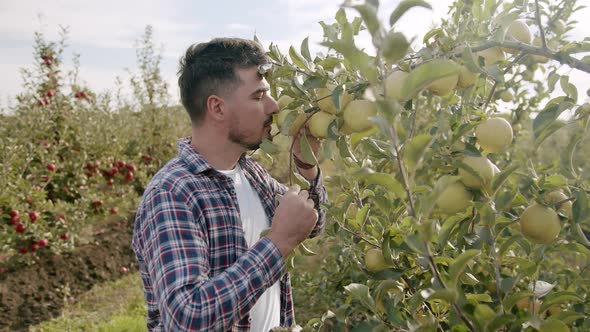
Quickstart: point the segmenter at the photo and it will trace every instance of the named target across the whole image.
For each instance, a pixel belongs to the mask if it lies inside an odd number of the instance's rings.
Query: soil
[[[72,301],[79,295],[91,289],[95,284],[117,279],[123,275],[122,267],[127,267],[129,272],[137,271],[137,264],[130,245],[131,241],[132,227],[130,223],[122,222],[95,232],[93,242],[79,246],[75,251],[60,256],[56,255],[41,257],[38,263],[30,266],[26,266],[0,274],[0,331],[27,331],[28,327],[50,319],[59,316],[66,301]]]

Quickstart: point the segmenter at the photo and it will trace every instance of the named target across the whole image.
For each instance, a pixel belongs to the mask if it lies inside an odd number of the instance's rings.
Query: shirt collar
[[[203,173],[209,171],[218,171],[210,165],[203,157],[200,153],[195,150],[191,145],[191,137],[185,137],[177,140],[178,153],[178,157],[182,160],[188,165],[189,171],[195,174]],[[250,157],[247,156],[247,153],[243,153],[239,159],[238,164],[244,169]]]

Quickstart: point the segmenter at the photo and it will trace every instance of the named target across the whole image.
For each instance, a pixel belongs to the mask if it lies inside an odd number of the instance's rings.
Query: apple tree
[[[302,325],[306,331],[582,331],[590,329],[588,298],[590,257],[588,192],[590,171],[587,161],[588,124],[590,120],[590,104],[579,104],[581,94],[562,68],[590,73],[590,60],[579,55],[590,50],[588,39],[571,41],[567,34],[573,26],[571,15],[582,7],[575,1],[533,1],[457,0],[451,7],[447,18],[414,43],[396,29],[400,16],[412,16],[414,6],[431,7],[425,0],[402,0],[385,23],[378,19],[379,1],[345,1],[332,23],[321,22],[326,52],[311,56],[307,39],[284,54],[272,43],[267,50],[275,65],[267,71],[279,104],[274,142],[264,141],[260,155],[290,156],[288,138],[301,131],[324,140],[322,154],[313,155],[304,134],[300,137],[306,162],[321,165],[330,194],[327,232],[315,245],[323,254],[309,258],[314,269],[301,269],[296,263],[294,275],[296,306],[298,293],[319,312],[307,314]],[[373,50],[361,49],[356,45],[361,33],[370,35]],[[305,180],[292,171],[288,181],[305,186]],[[350,13],[359,15],[349,20]]]

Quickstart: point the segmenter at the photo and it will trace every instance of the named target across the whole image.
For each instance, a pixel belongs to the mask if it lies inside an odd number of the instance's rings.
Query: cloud
[[[158,27],[158,33],[166,37],[165,39],[175,41],[198,30],[200,25],[196,22],[185,23],[176,19],[181,17],[182,13],[166,2],[153,0],[137,1],[120,1],[116,0],[90,1],[63,0],[57,1],[10,0],[3,0],[0,6],[0,30],[3,38],[8,38],[14,40],[27,40],[31,39],[33,31],[40,30],[45,32],[49,38],[57,38],[59,25],[70,29],[69,39],[71,43],[109,48],[134,48],[134,42],[143,31],[146,25],[151,24]]]

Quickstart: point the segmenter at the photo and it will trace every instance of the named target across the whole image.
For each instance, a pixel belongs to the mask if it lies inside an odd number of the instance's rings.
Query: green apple
[[[561,229],[561,225],[557,213],[551,208],[534,203],[525,209],[520,218],[520,225],[522,234],[533,242],[539,244],[547,244],[553,242],[558,236]]]
[[[318,106],[322,111],[333,114],[336,114],[338,110],[334,104],[332,94],[335,87],[334,85],[327,85],[326,87],[320,88],[316,91],[316,95],[318,99]],[[352,99],[351,95],[344,90],[339,97],[340,109],[344,109],[344,108]]]
[[[478,52],[475,54],[479,57],[483,57],[484,59],[484,65],[486,66],[490,66],[496,63],[497,62],[505,59],[505,55],[504,53],[500,48],[496,47],[492,47]]]
[[[478,125],[475,130],[477,141],[482,148],[487,151],[493,153],[498,153],[502,152],[508,148],[512,142],[513,138],[513,132],[512,127],[506,119],[502,118],[490,118]]]
[[[528,25],[524,21],[520,20],[514,20],[508,27],[506,33],[506,39],[510,41],[518,41],[526,44],[530,44],[532,39],[532,34],[530,29]]]
[[[474,85],[478,77],[478,74],[471,71],[465,66],[461,65],[460,68],[458,80],[457,85],[460,88],[466,88],[470,87]]]
[[[431,83],[428,88],[432,93],[438,96],[443,96],[447,95],[454,90],[458,82],[459,76],[458,74],[454,74],[436,80]]]
[[[461,182],[454,182],[444,189],[444,190],[438,198],[436,204],[443,213],[450,215],[460,212],[464,211],[471,203],[472,195]]]
[[[343,116],[344,122],[353,132],[361,132],[370,129],[374,124],[369,118],[377,114],[377,109],[376,104],[368,100],[352,100],[346,107],[343,112]]]
[[[309,119],[308,123],[308,127],[312,135],[317,138],[328,138],[328,130],[329,126],[336,118],[336,116],[327,112],[321,111],[316,113]]]
[[[562,191],[556,190],[543,195],[547,203],[554,204],[565,200],[569,198]],[[573,215],[573,210],[572,212],[573,205],[571,201],[567,201],[567,202],[562,203],[558,211],[562,213],[571,219]]]
[[[278,100],[277,102],[279,109],[280,110],[284,109],[287,106],[292,102],[294,101],[294,98],[291,97],[287,95],[281,95]]]
[[[365,265],[368,271],[373,272],[371,273],[379,272],[388,268],[392,266],[387,264],[385,260],[381,249],[375,248],[371,248],[366,252],[365,257]]]
[[[409,73],[400,70],[396,70],[389,75],[385,80],[385,92],[387,97],[393,98],[401,102],[405,101],[401,99],[401,94],[402,88],[405,84],[405,81]]]
[[[465,164],[473,169],[483,180],[483,182],[469,172],[461,168],[459,170],[459,176],[461,176],[461,180],[467,187],[476,189],[480,189],[489,184],[493,178],[494,172],[493,163],[483,156],[464,156],[462,160]]]

